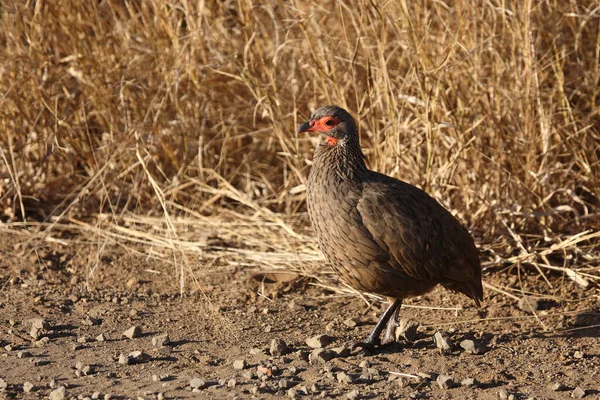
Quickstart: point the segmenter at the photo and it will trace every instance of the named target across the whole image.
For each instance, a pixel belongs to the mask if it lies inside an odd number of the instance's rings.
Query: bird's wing
[[[420,189],[401,181],[377,174],[377,180],[363,183],[362,196],[357,205],[363,223],[380,247],[388,252],[392,266],[417,279],[424,280],[435,280],[441,283],[468,282],[480,277],[480,270],[478,252],[468,231],[445,209],[436,201]]]

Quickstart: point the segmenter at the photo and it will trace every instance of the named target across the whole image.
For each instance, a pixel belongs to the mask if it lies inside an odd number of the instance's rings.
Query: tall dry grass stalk
[[[185,0],[15,1],[0,4],[0,203],[5,221],[52,221],[43,232],[73,218],[103,214],[113,226],[123,226],[126,215],[162,215],[170,243],[179,243],[176,217],[235,215],[253,216],[281,230],[276,237],[311,242],[288,218],[304,210],[304,186],[313,147],[310,137],[294,137],[294,129],[316,106],[332,103],[348,108],[358,119],[363,146],[371,167],[422,187],[455,212],[487,247],[487,257],[556,265],[535,248],[557,246],[580,232],[599,230],[600,144],[600,12],[597,1],[367,1],[197,1]],[[600,239],[593,233],[569,248],[572,257],[564,266],[580,264],[597,272]],[[185,254],[186,246],[174,247]]]

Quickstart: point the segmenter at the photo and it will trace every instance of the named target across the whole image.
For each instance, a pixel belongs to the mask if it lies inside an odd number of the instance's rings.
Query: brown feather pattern
[[[330,130],[319,133],[338,139],[335,145],[321,144],[317,147],[307,185],[307,202],[309,215],[321,249],[334,270],[350,285],[356,289],[398,299],[424,294],[438,284],[471,297],[478,305],[483,296],[480,265],[478,251],[470,234],[447,210],[425,192],[407,183],[370,170],[366,167],[354,119],[344,110],[334,105],[318,108],[310,119],[315,121],[328,116],[336,117],[341,122]]]

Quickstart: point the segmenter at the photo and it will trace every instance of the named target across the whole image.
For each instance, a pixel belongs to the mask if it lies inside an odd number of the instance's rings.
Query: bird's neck
[[[365,161],[365,156],[361,149],[357,138],[356,142],[352,142],[339,143],[333,147],[329,147],[325,145],[319,145],[315,151],[313,162],[313,168],[330,171],[334,173],[340,178],[344,180],[355,180],[368,171]]]

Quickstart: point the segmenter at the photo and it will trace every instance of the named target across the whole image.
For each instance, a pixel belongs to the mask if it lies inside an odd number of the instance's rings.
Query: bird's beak
[[[297,135],[304,132],[313,132],[315,129],[315,127],[310,125],[310,122],[304,122],[306,123],[301,124],[296,131],[296,135]]]

